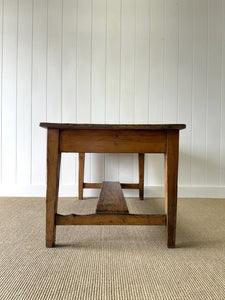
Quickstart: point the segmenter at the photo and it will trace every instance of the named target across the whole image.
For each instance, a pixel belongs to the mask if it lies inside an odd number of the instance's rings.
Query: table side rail
[[[97,153],[166,153],[166,141],[167,131],[150,131],[138,130],[140,131],[130,130],[123,131],[117,130],[60,130],[60,152],[74,152]]]

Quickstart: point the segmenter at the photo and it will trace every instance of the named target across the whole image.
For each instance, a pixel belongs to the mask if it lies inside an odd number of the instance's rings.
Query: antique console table
[[[40,126],[48,129],[47,140],[47,182],[46,205],[46,247],[53,247],[55,243],[56,225],[164,225],[166,229],[167,248],[175,248],[176,222],[177,200],[177,187],[179,144],[179,130],[186,128],[185,124],[133,125],[119,125],[85,124],[40,123]],[[103,182],[101,191],[95,214],[85,215],[63,215],[57,214],[57,209],[59,182],[60,165],[61,155],[62,152],[93,153],[164,153],[165,175],[165,214],[130,214],[119,182]]]

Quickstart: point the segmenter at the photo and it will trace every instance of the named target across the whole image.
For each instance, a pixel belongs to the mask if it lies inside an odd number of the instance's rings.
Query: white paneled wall
[[[225,197],[225,0],[0,0],[0,181],[0,196],[40,196],[45,194],[46,169],[46,131],[38,126],[40,121],[59,122],[102,123],[187,123],[187,129],[181,132],[180,145],[179,196]],[[85,179],[94,182],[105,180],[119,180],[127,182],[136,182],[138,178],[137,156],[133,154],[87,154],[85,164]],[[145,184],[147,195],[156,196],[163,195],[163,155],[146,155]],[[77,154],[64,154],[62,161],[61,183],[60,187],[61,195],[72,196],[77,194]],[[85,195],[95,195],[94,191],[88,190]]]

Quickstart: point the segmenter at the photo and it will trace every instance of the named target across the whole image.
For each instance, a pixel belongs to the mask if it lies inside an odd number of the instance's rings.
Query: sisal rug
[[[103,300],[161,299],[220,300],[225,299],[225,199],[178,199],[178,211],[176,249],[167,249],[165,241],[165,228],[158,226],[57,226],[56,248],[45,249],[45,202],[43,198],[0,198],[0,300],[61,299],[96,299]],[[85,214],[94,212],[97,199],[77,200],[73,198],[59,200],[59,212],[64,214],[75,213]],[[147,199],[140,201],[136,198],[126,199],[131,213],[164,213],[163,199]]]

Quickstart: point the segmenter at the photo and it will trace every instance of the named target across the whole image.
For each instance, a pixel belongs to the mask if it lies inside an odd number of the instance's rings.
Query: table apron
[[[139,130],[60,130],[60,145],[59,143],[60,152],[74,152],[97,153],[166,153],[167,131],[161,131],[157,130],[153,131]]]

